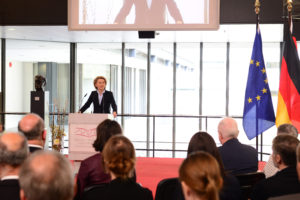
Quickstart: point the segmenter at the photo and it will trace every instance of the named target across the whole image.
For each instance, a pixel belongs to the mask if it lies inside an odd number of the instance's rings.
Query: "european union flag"
[[[249,140],[257,136],[274,125],[275,123],[275,118],[273,106],[266,72],[262,50],[262,41],[260,31],[258,27],[255,38],[252,52],[252,56],[250,62],[247,84],[245,96],[244,108],[243,119],[243,127],[246,134]]]

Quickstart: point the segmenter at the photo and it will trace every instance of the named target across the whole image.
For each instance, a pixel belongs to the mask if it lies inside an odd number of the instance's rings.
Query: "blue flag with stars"
[[[266,71],[262,50],[262,41],[260,31],[258,27],[255,37],[249,69],[245,96],[243,118],[243,127],[246,134],[249,140],[254,138],[263,132],[271,127],[275,124],[275,118],[273,106]]]

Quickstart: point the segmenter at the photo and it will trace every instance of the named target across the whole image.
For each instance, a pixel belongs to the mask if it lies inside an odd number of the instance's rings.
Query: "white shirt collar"
[[[19,176],[17,175],[8,175],[10,176],[5,176],[1,178],[1,181],[5,180],[9,180],[13,179],[18,180],[19,178]]]
[[[106,90],[103,90],[102,96],[104,94]],[[97,90],[96,90],[99,95],[100,95],[100,92]]]
[[[32,144],[28,144],[29,148],[30,147],[40,148],[43,149],[43,147],[39,145]]]

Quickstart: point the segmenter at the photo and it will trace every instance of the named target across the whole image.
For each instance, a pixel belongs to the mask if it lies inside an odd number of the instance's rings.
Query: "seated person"
[[[108,119],[107,119],[98,125],[96,130],[97,134],[96,140],[94,141],[93,146],[98,153],[82,161],[78,172],[77,181],[77,186],[78,190],[75,199],[79,199],[84,190],[84,188],[93,185],[110,182],[111,179],[109,174],[105,173],[102,160],[102,153],[101,153],[103,149],[105,144],[112,135],[122,134],[122,130],[118,122]]]
[[[218,163],[214,157],[207,153],[200,151],[201,152],[196,152],[189,155],[183,162],[180,167],[179,172],[179,178],[181,182],[182,187],[185,199],[186,200],[219,200],[219,191],[222,186],[222,182],[221,172]]]
[[[102,200],[116,200],[120,199],[141,200],[149,200],[153,199],[151,191],[147,189],[142,187],[130,178],[133,176],[133,175],[136,158],[135,155],[135,151],[133,145],[130,140],[125,137],[121,135],[117,135],[111,137],[106,144],[102,152],[105,168],[111,176],[112,182],[105,184],[101,187],[97,188],[97,192],[93,191],[95,197],[99,198]],[[86,192],[83,198],[84,200],[89,199],[94,199],[94,197],[89,196]]]
[[[297,138],[298,136],[298,130],[291,124],[283,124],[279,126],[277,130],[277,135],[283,135],[285,134],[293,136]],[[275,167],[273,163],[272,156],[270,156],[269,159],[264,168],[264,170],[263,170],[266,177],[267,178],[272,176],[276,174],[279,170],[279,169]]]
[[[198,151],[203,151],[208,153],[214,157],[217,161],[218,162],[223,180],[223,187],[220,191],[220,200],[238,200],[241,198],[241,194],[240,185],[238,181],[234,176],[229,173],[225,172],[223,164],[219,154],[218,149],[214,140],[208,133],[204,132],[199,132],[195,134],[194,134],[191,139],[189,143],[188,150],[188,155]]]
[[[225,170],[235,175],[240,174],[254,172],[258,171],[258,154],[256,149],[248,145],[241,144],[237,139],[239,132],[237,124],[235,120],[231,118],[225,118],[221,120],[218,126],[219,139],[222,146],[218,148],[224,165]]]
[[[0,184],[0,188],[1,200],[19,200],[20,198],[19,193],[20,189],[19,180],[19,170],[22,164],[27,157],[29,152],[26,138],[21,134],[11,132],[13,133],[5,133],[0,136],[0,179],[1,177]]]
[[[18,192],[21,200],[72,200],[74,192],[74,175],[72,171],[70,161],[61,154],[55,151],[36,151],[27,158],[22,166],[21,165],[19,176],[20,186],[21,190]]]
[[[253,191],[251,197],[252,200],[263,200],[267,199],[271,197],[276,197],[291,194],[300,193],[300,185],[297,174],[296,167],[296,148],[299,143],[298,139],[292,136],[288,135],[279,135],[274,138],[272,146],[273,152],[272,157],[274,164],[279,170],[275,175],[259,182],[254,186]]]

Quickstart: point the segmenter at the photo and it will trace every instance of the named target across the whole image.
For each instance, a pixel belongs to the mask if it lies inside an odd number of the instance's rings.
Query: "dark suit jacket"
[[[91,103],[93,103],[94,107],[94,113],[110,113],[110,105],[115,113],[116,111],[117,113],[117,106],[112,92],[105,90],[105,92],[103,94],[101,105],[99,105],[99,102],[98,95],[97,91],[93,91],[90,95],[87,101],[84,105],[80,110],[83,113],[86,109],[90,107]]]
[[[20,190],[19,181],[16,179],[8,179],[6,180],[0,181],[0,199],[3,200],[19,200],[20,198]]]
[[[289,167],[282,170],[278,172],[273,176],[261,181],[255,185],[251,197],[252,200],[263,200],[272,197],[280,196],[290,194],[300,193],[300,182],[299,184],[296,168],[296,166],[292,166],[294,167]]]
[[[231,174],[227,173],[229,174],[225,174],[225,175],[223,178],[223,185],[222,189],[221,189],[219,194],[220,200],[240,200],[242,195],[241,192],[240,186],[239,182],[236,177],[235,177]]]
[[[120,199],[129,200],[153,200],[152,192],[149,189],[141,187],[141,186],[130,179],[126,180],[121,180],[120,178],[116,178],[118,179],[113,180],[109,183],[108,183],[101,187],[99,187],[91,192],[92,193],[85,192],[84,197],[83,195],[83,200],[91,200],[95,199],[108,200],[122,200]]]
[[[252,146],[242,144],[235,138],[233,138],[224,143],[221,147],[218,148],[224,165],[225,170],[233,174],[240,174],[245,173],[254,172],[258,170],[258,154],[255,148],[251,147]]]
[[[111,181],[110,175],[104,172],[104,167],[102,161],[102,157],[101,153],[98,153],[82,161],[78,172],[77,179],[78,195],[80,196],[82,193],[85,187],[86,187],[103,183],[107,183]]]
[[[43,148],[41,148],[33,146],[28,145],[29,147],[29,152],[32,153],[33,153],[38,150],[43,150]]]

